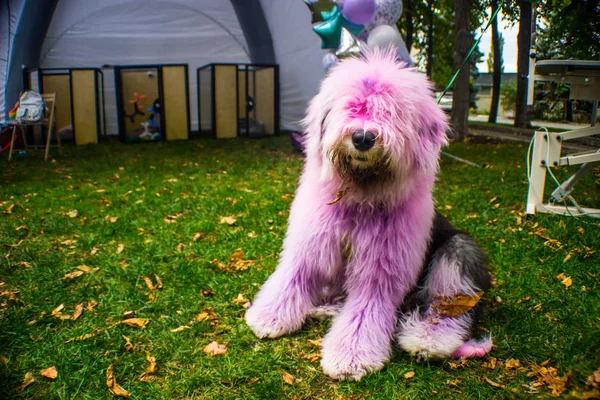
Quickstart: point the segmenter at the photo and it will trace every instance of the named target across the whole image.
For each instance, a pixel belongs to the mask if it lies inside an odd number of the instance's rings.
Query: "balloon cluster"
[[[323,66],[326,70],[338,63],[340,59],[358,55],[363,51],[365,44],[370,48],[380,47],[384,48],[392,46],[398,49],[399,57],[410,63],[410,58],[396,24],[402,13],[402,0],[304,0],[312,15],[313,31],[319,35],[322,41],[321,48],[330,50],[323,58]]]

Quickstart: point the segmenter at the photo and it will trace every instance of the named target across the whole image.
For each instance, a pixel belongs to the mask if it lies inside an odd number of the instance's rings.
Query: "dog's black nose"
[[[352,137],[352,141],[355,148],[360,151],[366,151],[370,149],[374,146],[376,137],[372,132],[359,130],[353,133]]]

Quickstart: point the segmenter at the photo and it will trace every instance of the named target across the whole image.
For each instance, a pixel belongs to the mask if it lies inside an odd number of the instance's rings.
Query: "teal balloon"
[[[337,6],[334,6],[332,10],[328,11],[323,11],[320,13],[323,20],[324,21],[326,21],[332,18],[334,18],[339,14],[339,10]]]
[[[364,26],[364,25],[357,24],[353,23],[348,20],[342,15],[342,24],[344,28],[345,28],[355,36],[358,36],[361,31],[363,30]]]
[[[336,48],[339,46],[341,33],[342,29],[342,18],[338,11],[338,13],[335,16],[319,24],[312,27],[313,31],[322,39],[321,48],[325,49],[328,48]]]

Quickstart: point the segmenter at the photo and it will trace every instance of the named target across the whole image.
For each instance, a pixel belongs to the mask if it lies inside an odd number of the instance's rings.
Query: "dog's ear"
[[[427,98],[420,107],[420,133],[421,139],[430,142],[437,151],[449,143],[447,133],[449,128],[446,115],[438,106],[433,99]]]

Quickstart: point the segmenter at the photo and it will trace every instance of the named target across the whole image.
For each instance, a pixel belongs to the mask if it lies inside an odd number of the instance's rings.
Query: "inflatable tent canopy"
[[[198,94],[197,69],[210,64],[278,65],[278,99],[280,105],[278,118],[281,129],[297,130],[308,101],[316,92],[324,72],[321,63],[323,52],[320,48],[320,39],[311,31],[311,17],[308,9],[301,0],[18,0],[0,1],[0,125],[6,124],[8,112],[18,100],[19,93],[33,80],[30,71],[56,71],[60,70],[73,71],[93,69],[95,78],[103,87],[102,101],[103,108],[96,112],[98,130],[110,135],[119,133],[118,102],[114,69],[125,66],[141,66],[186,65],[187,122],[190,130],[201,130],[213,123],[209,117],[199,117]],[[144,107],[156,106],[148,98]]]

